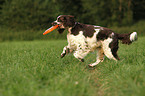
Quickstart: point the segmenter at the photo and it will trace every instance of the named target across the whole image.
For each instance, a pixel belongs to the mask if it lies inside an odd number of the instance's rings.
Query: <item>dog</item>
[[[121,40],[123,44],[127,44],[129,45],[133,42],[137,40],[137,32],[135,32],[124,34],[115,33],[115,32],[108,28],[103,27],[99,26],[91,25],[80,23],[75,21],[74,16],[70,15],[62,15],[58,16],[56,21],[52,22],[52,24],[53,26],[57,24],[59,25],[58,32],[61,33],[66,29],[68,30],[67,37],[68,45],[63,48],[63,52],[61,54],[61,58],[63,58],[66,54],[71,53],[73,53],[74,57],[78,59],[79,61],[84,62],[84,57],[89,53],[94,51],[98,51],[97,52],[96,62],[88,65],[92,67],[95,66],[104,60],[104,56],[105,56],[110,59],[112,59],[116,61],[120,60],[117,53],[119,47],[118,42],[119,44],[119,40]]]

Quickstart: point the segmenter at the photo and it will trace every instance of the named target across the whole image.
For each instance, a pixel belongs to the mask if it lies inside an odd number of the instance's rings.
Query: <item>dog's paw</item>
[[[94,65],[92,64],[88,64],[89,67],[94,67]]]
[[[61,56],[62,59],[66,54],[67,53],[62,53]]]
[[[78,58],[79,61],[84,62],[85,62],[85,60],[80,58]]]
[[[98,64],[95,63],[91,63],[93,64],[88,64],[89,67],[94,67]]]
[[[81,62],[85,62],[85,60],[84,59],[80,59]]]

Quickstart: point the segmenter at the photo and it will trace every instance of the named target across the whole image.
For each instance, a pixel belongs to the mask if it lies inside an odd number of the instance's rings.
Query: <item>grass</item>
[[[61,40],[39,41],[24,41],[2,42],[0,44],[0,96],[144,96],[145,92],[145,47],[144,40],[145,42],[145,37],[139,37],[138,41],[129,46],[120,44],[120,48],[118,53],[121,60],[116,63],[115,61],[105,58],[104,62],[99,64],[94,68],[85,67],[90,63],[95,62],[95,57],[96,57],[95,53],[92,53],[87,56],[84,63],[80,62],[71,55],[67,55],[65,58],[61,59],[60,54],[63,48],[67,44],[66,40]]]

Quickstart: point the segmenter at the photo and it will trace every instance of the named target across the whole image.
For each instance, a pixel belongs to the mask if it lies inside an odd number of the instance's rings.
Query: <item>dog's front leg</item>
[[[76,50],[73,55],[75,55],[73,56],[79,60],[79,61],[84,62],[84,57],[90,52],[88,50],[78,49],[80,50]]]
[[[66,45],[63,49],[63,52],[61,54],[61,58],[62,58],[68,53],[71,51],[69,47],[67,46]]]

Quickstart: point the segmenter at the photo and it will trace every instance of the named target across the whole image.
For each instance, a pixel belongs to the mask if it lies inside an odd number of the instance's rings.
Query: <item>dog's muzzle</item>
[[[55,21],[51,23],[53,27],[54,26],[57,25],[57,21],[56,23]]]

